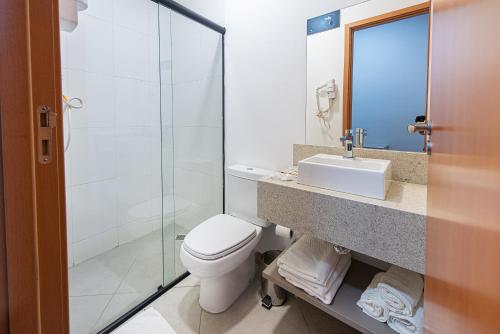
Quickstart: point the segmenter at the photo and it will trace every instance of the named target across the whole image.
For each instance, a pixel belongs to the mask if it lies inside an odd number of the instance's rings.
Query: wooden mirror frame
[[[423,14],[430,12],[430,1],[428,1],[423,3],[387,13],[358,21],[345,25],[345,32],[344,63],[344,74],[343,97],[343,114],[342,125],[343,133],[352,127],[352,62],[354,35],[355,31],[374,26],[406,18]],[[429,72],[427,75],[427,87],[428,83]],[[426,106],[426,117],[427,115],[427,108]],[[427,94],[427,101],[428,99],[428,92]]]

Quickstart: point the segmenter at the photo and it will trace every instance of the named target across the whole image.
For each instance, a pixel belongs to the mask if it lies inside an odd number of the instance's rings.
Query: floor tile
[[[199,286],[200,284],[200,279],[193,276],[194,275],[190,275],[184,279],[175,286],[176,287],[190,287]]]
[[[137,258],[127,274],[125,276],[116,293],[130,293],[151,294],[155,292],[160,285],[162,285],[163,279],[162,265],[163,265],[161,256],[154,256],[147,258]]]
[[[141,294],[135,293],[130,294],[117,294],[113,295],[103,312],[95,327],[96,330],[100,330],[121,316],[126,312],[136,305],[140,303],[146,297]]]
[[[227,311],[219,314],[211,314],[201,309],[198,302],[199,296],[199,279],[190,275],[150,305],[158,310],[179,334],[189,334],[193,333],[210,334],[235,333],[240,334],[293,334],[297,333],[306,334],[354,334],[358,332],[334,318],[311,305],[290,295],[285,305],[266,310],[260,304],[260,281],[258,277]]]
[[[262,334],[286,334],[301,334],[308,333],[308,329],[299,307],[298,302],[293,296],[289,297],[285,305],[267,310],[261,306],[259,293],[260,285],[259,280],[255,280],[252,284],[227,311],[219,314],[213,314],[203,311],[201,321],[200,334],[219,334],[224,333],[253,334],[257,333]]]
[[[153,302],[151,306],[158,310],[178,334],[184,334],[199,333],[201,310],[198,300],[199,298],[199,287],[174,287],[154,302]]]
[[[97,296],[70,297],[70,330],[71,334],[88,334],[93,332],[94,327],[112,296],[110,295],[101,295]]]
[[[162,266],[161,233],[154,233],[143,238],[127,243],[70,268],[69,273],[69,286],[70,296],[75,297],[71,302],[76,305],[70,309],[72,333],[90,333],[92,328],[98,324],[94,332],[103,327],[156,291],[158,286],[162,284]],[[105,295],[106,301],[110,304],[105,308],[99,304],[101,295]],[[85,307],[89,307],[89,317],[85,317],[80,310]],[[94,299],[79,298],[83,296],[97,296]],[[119,294],[115,295],[120,287],[125,294]],[[92,300],[96,303],[93,310]]]
[[[128,266],[114,266],[113,261],[109,261],[103,262],[98,259],[93,258],[73,267],[69,271],[69,288],[70,296],[81,296],[105,294],[114,294],[129,269],[132,262]]]
[[[139,258],[149,258],[154,256],[157,257],[161,257],[163,252],[162,239],[162,234],[161,229],[153,232],[146,236],[129,243],[135,245],[133,250],[135,255]]]
[[[115,319],[154,292],[162,282],[162,262],[161,235],[154,233],[136,241],[122,245],[108,252],[74,267],[70,271],[71,295],[71,322],[72,334],[94,333]],[[158,310],[179,334],[199,333],[204,334],[226,333],[251,334],[309,333],[314,334],[332,333],[339,334],[352,334],[356,331],[305,302],[290,296],[286,304],[280,307],[274,307],[268,311],[260,306],[260,281],[258,277],[228,310],[220,314],[211,314],[202,310],[198,304],[200,279],[190,275],[150,305]],[[164,258],[169,261],[166,265],[175,267],[176,263],[172,263],[173,253]],[[75,293],[86,295],[76,298]],[[85,294],[102,294],[90,296]],[[180,246],[181,242],[175,242]]]

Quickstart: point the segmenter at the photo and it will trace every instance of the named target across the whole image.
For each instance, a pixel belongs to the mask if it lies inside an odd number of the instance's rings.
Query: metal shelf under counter
[[[369,334],[392,334],[396,333],[387,324],[379,322],[365,314],[356,304],[363,292],[369,284],[376,273],[382,271],[376,268],[358,261],[353,260],[350,268],[331,304],[327,305],[286,281],[278,272],[277,258],[263,271],[262,276],[299,298],[323,311],[362,333]]]

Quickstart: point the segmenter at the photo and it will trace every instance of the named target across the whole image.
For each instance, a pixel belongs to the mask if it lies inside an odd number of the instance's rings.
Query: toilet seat
[[[194,257],[204,260],[216,260],[228,255],[236,251],[252,241],[257,235],[256,227],[252,224],[240,219],[224,214],[219,214],[203,222],[188,233],[184,241],[183,246],[184,250]]]

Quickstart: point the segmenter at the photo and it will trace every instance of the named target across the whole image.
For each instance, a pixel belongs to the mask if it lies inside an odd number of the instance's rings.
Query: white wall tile
[[[115,157],[114,130],[111,128],[89,128],[85,129],[72,129],[71,152],[70,151],[71,162],[71,180],[72,185],[77,185],[101,180],[110,179],[115,176]]]
[[[140,175],[138,176],[131,176],[118,178],[116,183],[117,189],[117,222],[118,226],[122,226],[132,222],[148,222],[151,218],[151,181],[151,175]]]
[[[73,230],[73,237],[75,242],[81,241],[90,237],[95,236],[113,229],[116,225],[116,185],[114,180],[108,181],[96,182],[74,187],[72,189]]]
[[[160,128],[150,128],[151,142],[151,161],[150,159],[151,174],[157,175],[161,174],[162,164],[162,143],[161,132]],[[167,155],[165,158],[168,159]]]
[[[217,175],[221,173],[222,169],[222,128],[194,127],[183,127],[179,128],[174,128],[174,158],[175,166],[211,175]]]
[[[146,81],[150,79],[151,68],[149,64],[151,60],[150,53],[151,51],[149,43],[149,39],[147,35],[143,34],[127,28],[118,26],[113,26],[113,61],[114,75],[121,77],[132,78]]]
[[[113,0],[114,12],[114,23],[118,25],[123,26],[136,31],[152,35],[157,33],[156,29],[158,20],[157,14],[158,8],[158,4],[150,0]]]
[[[73,226],[72,213],[73,215],[72,208],[72,192],[71,187],[66,187],[66,213],[67,245],[68,265],[69,267],[73,266],[74,262],[73,253]]]
[[[172,51],[173,73],[173,82],[174,84],[199,80],[207,77],[221,74],[222,68],[221,58],[222,54],[222,39],[220,34],[212,30],[201,25],[196,24],[187,18],[179,14],[172,13]]]
[[[151,109],[152,104],[150,100],[150,85],[149,83],[133,79],[123,78],[115,78],[114,81],[115,97],[116,119],[116,127],[127,127],[150,126],[151,122],[151,117],[153,112]]]
[[[147,99],[148,111],[150,115],[150,124],[151,128],[161,128],[161,98],[162,100],[161,93],[160,82],[150,82],[147,86]]]
[[[212,176],[195,171],[183,169],[184,168],[175,168],[175,196],[187,201],[196,206],[202,206],[217,203],[217,202],[221,203],[220,199],[222,198],[221,192],[222,188],[221,177]],[[220,194],[221,196],[214,196]]]
[[[213,204],[203,205],[196,204],[191,206],[186,210],[176,212],[175,227],[183,231],[189,231],[204,221],[215,215],[220,214],[222,210],[222,205],[211,205]],[[176,203],[182,199],[178,196],[176,196]]]
[[[152,36],[148,36],[147,40],[148,44],[148,54],[149,58],[148,60],[149,72],[149,76],[148,80],[152,82],[158,83],[160,79],[160,54],[159,45],[158,34]]]
[[[151,211],[152,209],[151,215],[154,217],[161,216],[161,209],[162,211],[161,205],[162,191],[163,191],[161,182],[162,178],[161,172],[156,174],[152,174],[149,176],[150,184],[150,197],[152,200]],[[169,193],[168,189],[165,189],[165,198],[169,194],[171,194],[171,190]]]
[[[153,231],[152,226],[152,221],[151,220],[147,221],[139,221],[131,222],[118,227],[118,240],[120,245],[121,245],[139,238],[151,233]]]
[[[68,70],[66,68],[62,68],[61,75],[61,81],[63,93],[64,94],[67,88],[68,80]]]
[[[83,99],[83,109],[72,109],[72,128],[103,127],[114,127],[114,117],[113,78],[109,75],[104,75],[76,70],[68,70],[67,87],[65,93],[69,98],[76,97]]]
[[[159,44],[159,56],[160,73],[162,88],[172,84],[172,52],[171,29],[171,10],[164,6],[160,6],[159,11],[159,23],[158,28]]]
[[[137,176],[149,174],[152,172],[152,138],[153,134],[150,128],[144,127],[138,127],[136,128],[125,128],[117,129],[116,134],[116,172],[118,177]]]
[[[162,145],[161,149],[162,157],[162,173],[161,173],[163,188],[164,195],[171,194],[173,193],[174,176],[173,172],[174,164],[173,141],[172,135],[174,130],[170,127],[164,127],[162,130]]]
[[[166,126],[170,127],[173,123],[173,87],[170,83],[170,77],[164,72],[162,72],[161,93],[161,122],[162,126]]]
[[[68,33],[61,30],[60,35],[60,51],[61,63],[61,67],[62,69],[66,69],[68,65],[67,63],[68,59]],[[64,76],[63,74],[63,78],[64,80]]]
[[[85,11],[81,12],[87,15],[102,19],[107,21],[112,22],[113,18],[113,0],[96,0],[88,2],[88,7]]]
[[[74,246],[74,259],[75,265],[93,257],[100,254],[112,249],[118,245],[118,235],[116,229],[112,229],[105,232],[75,243]]]
[[[71,166],[70,151],[71,147],[69,147],[67,153],[66,151],[64,155],[65,157],[65,186],[67,187],[71,186],[72,182],[71,181]],[[65,135],[65,144],[66,142],[67,138]]]
[[[193,126],[222,127],[222,117],[221,108],[223,104],[222,87],[222,80],[221,76],[217,76],[195,81],[174,85],[173,92],[175,99],[173,99],[174,119],[174,123],[176,127],[183,126]]]
[[[111,23],[102,20],[85,14],[79,14],[79,24],[73,32],[67,35],[67,51],[68,59],[66,63],[68,68],[82,70],[103,74],[113,74],[113,32]]]
[[[171,51],[171,19],[172,11],[168,8],[164,6],[159,6],[158,23],[159,38],[160,56],[160,60],[163,61],[168,60],[169,62],[172,58]]]

